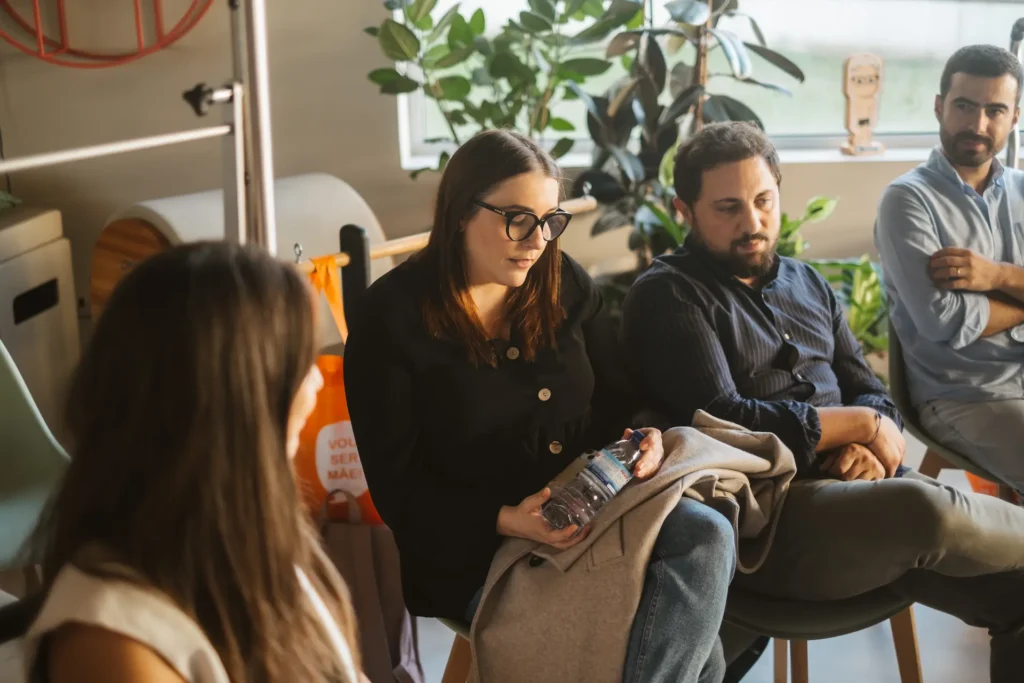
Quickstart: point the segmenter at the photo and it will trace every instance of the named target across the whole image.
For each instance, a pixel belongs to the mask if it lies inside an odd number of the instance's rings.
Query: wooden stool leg
[[[795,640],[790,642],[790,648],[792,664],[792,683],[809,683],[808,651],[808,645],[806,640]]]
[[[774,638],[774,683],[788,683],[788,649],[786,640]]]
[[[922,683],[922,674],[916,632],[915,620],[912,606],[892,617],[890,622],[900,675],[901,683]]]
[[[456,635],[442,679],[442,683],[466,683],[469,673],[472,660],[472,655],[470,642],[460,635]]]
[[[928,448],[921,465],[918,470],[920,474],[929,477],[934,478],[938,477],[942,469],[950,468],[949,463],[936,452]]]

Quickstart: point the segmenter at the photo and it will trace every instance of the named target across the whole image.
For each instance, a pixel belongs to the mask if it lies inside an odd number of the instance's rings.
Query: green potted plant
[[[676,0],[665,4],[673,23],[665,28],[653,24],[653,0],[649,0],[644,25],[617,33],[607,46],[606,58],[621,57],[630,72],[600,97],[577,92],[588,112],[588,128],[596,149],[591,167],[576,179],[574,194],[592,193],[604,207],[592,230],[593,235],[630,225],[629,248],[637,254],[637,271],[642,270],[654,256],[679,243],[686,231],[672,204],[671,166],[678,143],[707,122],[736,120],[749,121],[763,128],[760,118],[746,105],[733,97],[712,92],[711,79],[724,77],[789,95],[787,88],[754,78],[752,53],[801,82],[805,75],[792,61],[765,45],[764,37],[755,20],[737,11],[737,0]],[[734,33],[719,26],[722,17],[746,18],[758,42],[745,42]],[[731,71],[721,74],[709,74],[708,57],[714,50],[722,50]],[[685,44],[693,47],[693,62],[682,59],[669,69],[666,53],[677,54]],[[630,151],[638,140],[638,154]]]
[[[420,91],[434,102],[446,122],[449,137],[438,139],[456,143],[486,128],[513,128],[540,141],[558,137],[549,150],[557,159],[571,150],[574,140],[567,135],[576,129],[572,122],[551,113],[560,101],[574,98],[588,79],[605,73],[614,63],[595,52],[593,46],[619,28],[639,26],[644,14],[642,3],[630,0],[529,0],[529,7],[497,31],[487,32],[487,16],[482,8],[465,17],[457,4],[443,13],[436,12],[437,0],[387,0],[383,5],[397,15],[364,30],[375,38],[382,52],[394,62],[394,66],[376,69],[367,74],[383,94],[395,95]],[[434,170],[444,169],[448,154],[442,153]]]

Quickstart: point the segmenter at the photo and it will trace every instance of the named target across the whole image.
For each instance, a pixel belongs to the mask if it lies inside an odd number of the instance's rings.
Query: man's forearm
[[[989,300],[989,312],[988,321],[981,335],[983,337],[988,337],[1012,328],[1024,323],[1024,304],[1000,292],[991,292],[986,295]]]
[[[997,291],[1002,293],[1013,299],[1013,303],[1024,304],[1024,268],[1008,263],[999,263],[1000,275],[997,284]]]
[[[876,411],[866,407],[847,407],[819,407],[817,411],[821,426],[821,437],[815,449],[816,453],[822,453],[854,443],[867,443],[873,438],[877,425]]]

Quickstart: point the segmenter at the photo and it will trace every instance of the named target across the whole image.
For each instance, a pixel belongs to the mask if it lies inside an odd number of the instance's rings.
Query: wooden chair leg
[[[808,648],[807,640],[795,640],[790,642],[790,649],[792,665],[792,683],[809,683]]]
[[[919,651],[917,642],[915,620],[912,606],[908,608],[891,618],[890,622],[900,675],[901,683],[922,683],[922,674]]]
[[[950,468],[949,463],[936,452],[928,448],[921,465],[918,470],[920,474],[929,477],[934,478],[938,477],[942,469]]]
[[[472,659],[471,647],[469,641],[460,635],[456,635],[442,679],[442,683],[466,683],[468,678]]]
[[[788,668],[788,641],[776,638],[774,640],[774,683],[789,683]]]

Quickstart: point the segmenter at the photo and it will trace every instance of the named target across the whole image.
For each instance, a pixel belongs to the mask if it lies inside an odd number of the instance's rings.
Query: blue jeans
[[[729,586],[735,571],[735,536],[731,523],[722,515],[704,504],[684,497],[665,520],[656,540],[648,567],[643,590],[631,631],[624,673],[624,683],[722,683],[726,665],[718,634],[724,614]]]
[[[648,567],[640,602],[632,624],[624,672],[624,683],[722,683],[726,666],[718,634],[724,613],[728,589],[735,570],[735,545],[733,528],[725,517],[703,504],[684,497],[665,520],[656,540]],[[481,588],[475,595],[466,611],[466,622],[472,622],[482,596]]]

